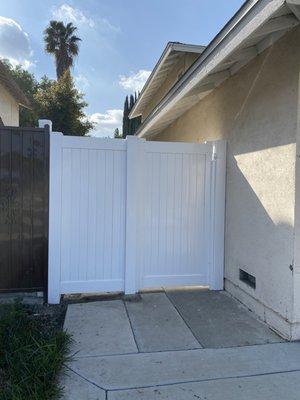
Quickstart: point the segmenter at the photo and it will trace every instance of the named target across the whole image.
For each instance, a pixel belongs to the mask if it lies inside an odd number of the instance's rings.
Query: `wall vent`
[[[256,288],[256,280],[255,276],[252,275],[241,269],[239,271],[239,279],[243,282],[249,286],[254,289]]]

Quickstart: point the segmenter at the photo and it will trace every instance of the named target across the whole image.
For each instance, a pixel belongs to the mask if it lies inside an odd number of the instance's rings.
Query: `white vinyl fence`
[[[204,144],[161,142],[150,142],[130,136],[127,140],[73,137],[51,132],[50,143],[50,199],[49,222],[49,276],[48,299],[50,303],[58,303],[61,294],[118,291],[134,293],[141,289],[165,286],[204,285],[214,289],[223,289],[224,219],[225,193],[225,141]]]

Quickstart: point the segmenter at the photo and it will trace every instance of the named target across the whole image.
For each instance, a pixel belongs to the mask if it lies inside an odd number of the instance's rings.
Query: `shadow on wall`
[[[212,107],[217,103],[216,119],[217,131],[226,133],[228,142],[227,163],[226,212],[225,261],[225,276],[285,318],[292,319],[293,275],[289,265],[293,265],[295,184],[296,136],[297,132],[300,58],[299,53],[300,30],[299,26],[254,60],[238,74],[226,82],[214,93],[206,107]],[[257,287],[255,292],[239,281],[239,271],[240,267],[256,276]],[[234,92],[234,96],[227,95]]]
[[[271,47],[254,59],[234,76],[224,82],[210,94],[179,118],[154,139],[162,140],[200,142],[222,139],[227,140],[226,234],[225,239],[225,276],[266,305],[286,318],[290,318],[292,310],[292,273],[289,267],[293,262],[295,189],[296,140],[299,100],[299,60],[300,26],[283,37]],[[255,291],[239,281],[239,267],[256,276],[257,287]]]
[[[213,113],[216,121],[213,132],[218,132],[221,138],[224,133],[228,140],[233,154],[238,155],[296,143],[297,124],[299,108],[299,82],[300,60],[299,54],[300,26],[286,35],[280,40],[256,58],[247,66],[222,85],[212,94],[208,108],[213,108],[217,107],[217,111]]]
[[[254,191],[255,185],[251,185],[241,170],[233,154],[228,154],[227,167],[226,210],[225,255],[225,277],[270,308],[279,313],[285,318],[290,319],[292,315],[292,273],[290,266],[293,262],[293,223],[287,222],[291,218],[286,215],[286,222],[283,215],[277,209],[278,198],[282,194],[269,192],[267,198],[257,189],[260,198]],[[252,289],[239,280],[239,272],[240,268],[256,277],[256,290]],[[276,185],[273,191],[284,191],[285,187]]]

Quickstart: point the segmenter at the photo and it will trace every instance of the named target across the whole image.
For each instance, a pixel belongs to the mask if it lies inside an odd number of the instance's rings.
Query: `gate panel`
[[[61,136],[61,145],[58,150],[61,161],[61,192],[59,196],[61,200],[60,253],[60,293],[98,292],[105,291],[124,290],[125,242],[126,171],[126,148],[124,142],[116,140],[85,138],[77,138],[65,136]],[[58,133],[51,136],[59,136]]]
[[[146,171],[145,190],[144,242],[142,267],[140,273],[140,288],[167,286],[192,285],[209,285],[208,269],[209,235],[208,231],[210,210],[209,196],[210,192],[211,157],[212,149],[211,145],[145,142],[145,167]]]
[[[49,160],[49,132],[44,129],[32,128],[0,127],[0,291],[24,290],[44,290],[47,283],[48,245],[48,196],[49,174],[48,168]]]
[[[49,276],[49,303],[58,303],[61,294],[118,291],[134,293],[143,288],[185,285],[206,285],[213,289],[223,289],[224,212],[225,196],[225,142],[200,144],[159,142],[149,142],[130,136],[127,140],[72,137],[53,132],[50,137],[51,144],[50,161]]]

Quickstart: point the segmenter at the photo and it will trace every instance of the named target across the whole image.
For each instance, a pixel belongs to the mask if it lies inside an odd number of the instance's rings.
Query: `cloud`
[[[113,32],[117,33],[121,32],[121,28],[112,24],[105,18],[98,18],[97,21],[97,26],[104,32]]]
[[[65,22],[72,22],[78,25],[87,26],[91,28],[99,28],[103,32],[120,32],[120,28],[110,23],[106,18],[98,17],[94,19],[91,18],[78,8],[75,8],[67,4],[63,4],[59,7],[54,7],[52,10],[52,14],[55,19],[61,20]]]
[[[144,85],[151,73],[151,71],[145,70],[140,70],[136,73],[132,73],[128,76],[122,75],[120,77],[119,83],[125,90],[134,92],[137,91],[141,91]]]
[[[87,89],[90,85],[89,81],[84,75],[80,74],[76,76],[75,76],[74,80],[77,87],[80,91],[83,91]]]
[[[91,28],[92,28],[96,25],[95,24],[94,20],[86,16],[80,9],[74,8],[67,4],[64,4],[59,7],[55,8],[53,8],[52,13],[53,17],[55,18],[63,21],[74,22],[80,25],[87,25]]]
[[[14,66],[20,64],[26,69],[33,65],[32,61],[30,59],[32,55],[32,51],[31,49],[28,35],[17,22],[12,19],[0,16],[0,58],[5,58],[9,60]]]
[[[91,136],[102,137],[109,137],[107,136],[113,137],[115,128],[118,128],[121,133],[121,129],[123,114],[123,110],[119,109],[110,109],[103,113],[95,113],[89,116],[89,120],[95,124],[95,128],[90,132]]]

